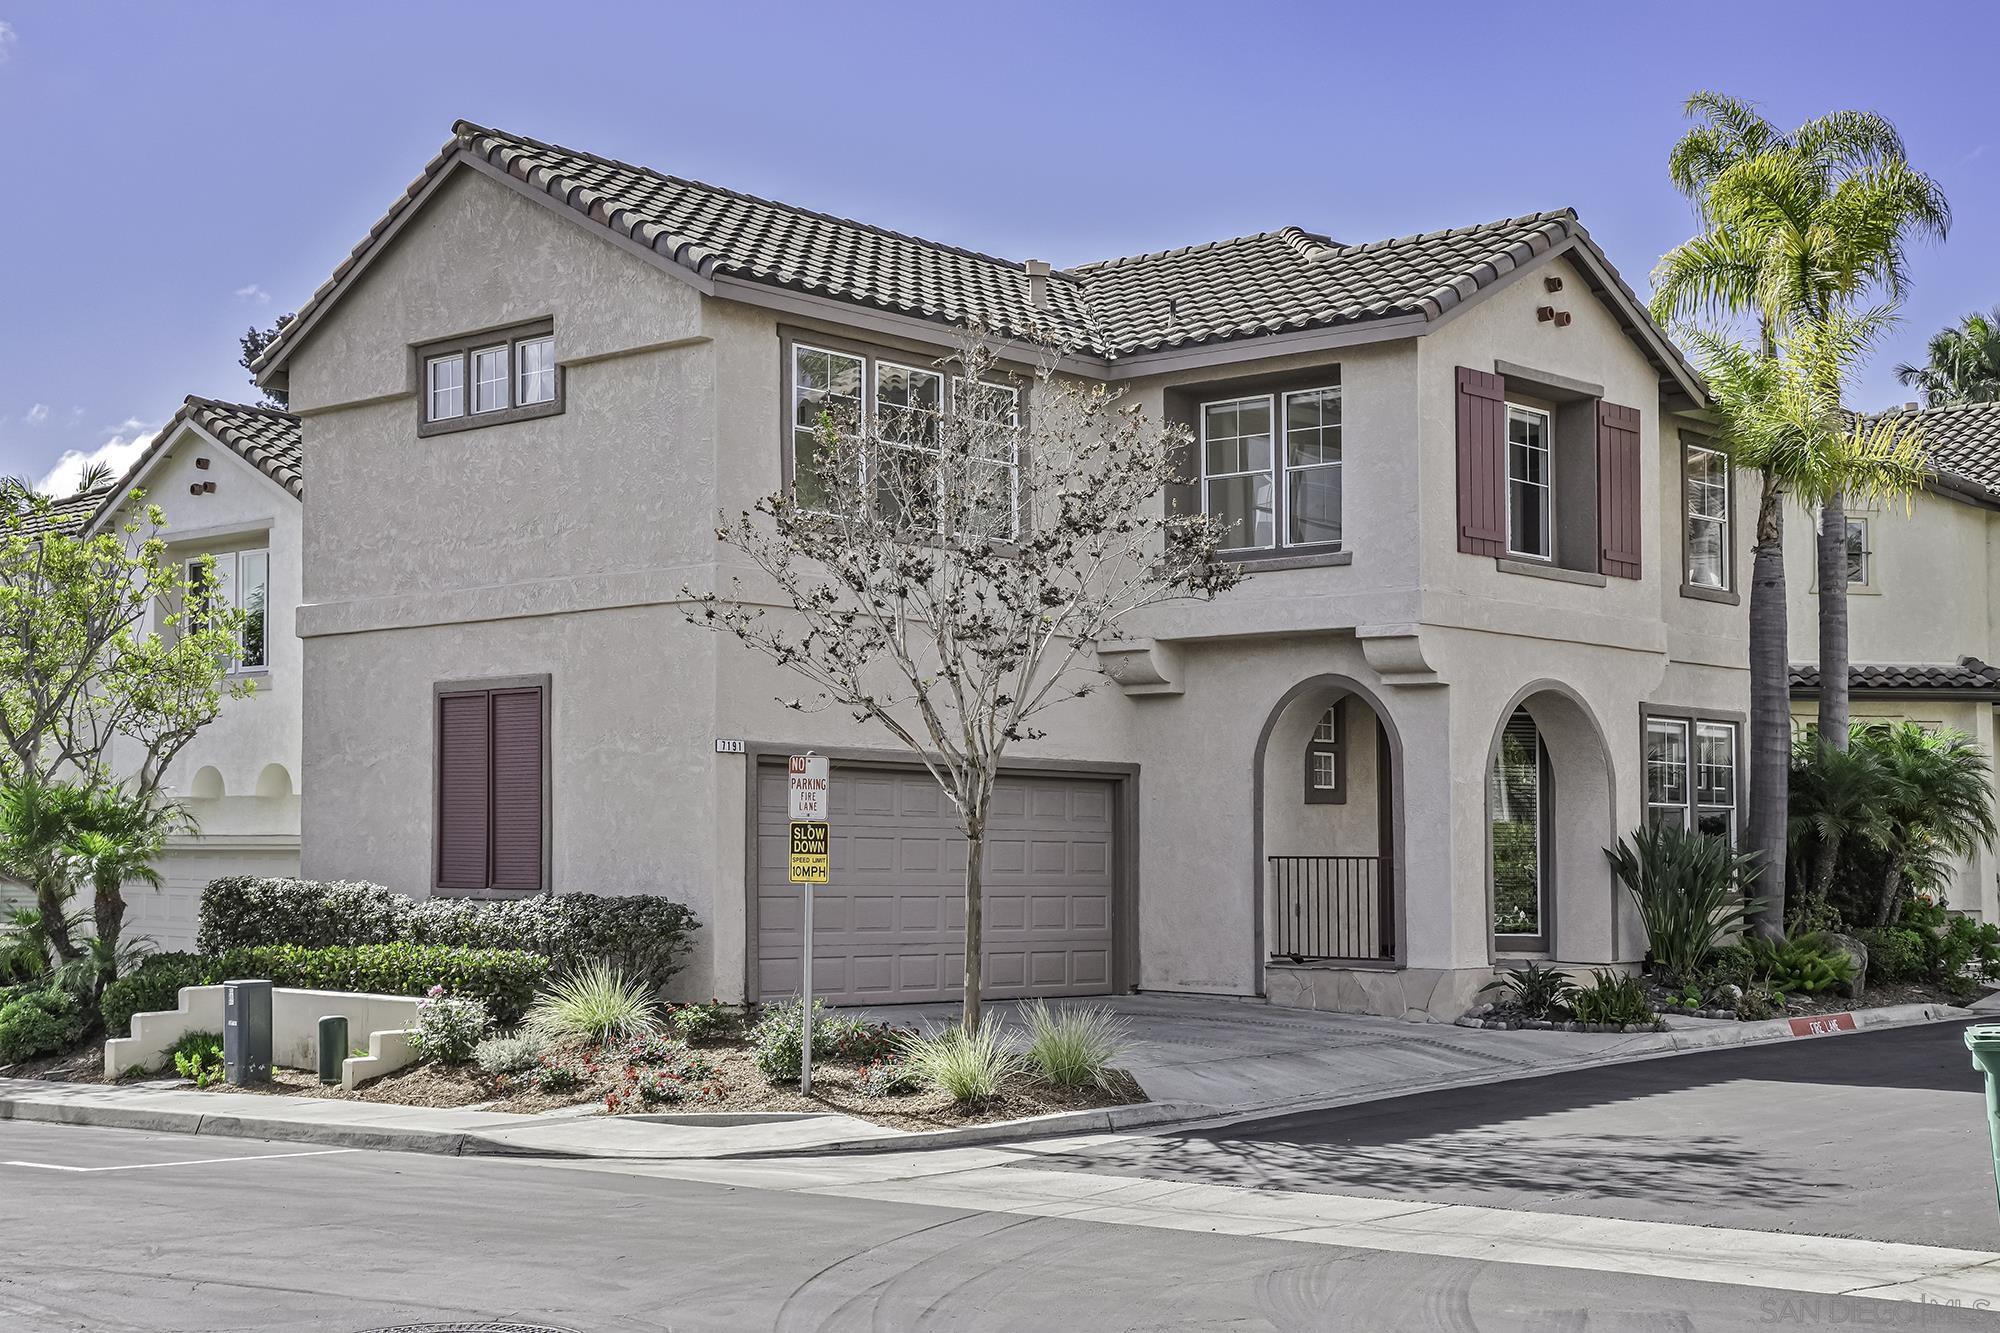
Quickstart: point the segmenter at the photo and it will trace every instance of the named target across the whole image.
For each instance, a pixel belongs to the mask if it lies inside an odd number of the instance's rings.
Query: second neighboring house
[[[2000,758],[1996,758],[1996,708],[2000,708],[2000,617],[2000,402],[1920,410],[1912,403],[1897,414],[1917,422],[1935,475],[1910,501],[1851,508],[1847,516],[1851,715],[1854,721],[1904,721],[1965,732],[1988,756],[2000,792]],[[1814,527],[1816,516],[1790,512],[1785,542],[1794,726],[1802,732],[1816,723],[1819,686],[1817,631],[1819,597]],[[1986,921],[2000,922],[2000,853],[1987,848],[1959,864],[1947,893],[1950,907]]]
[[[190,566],[212,556],[215,580],[232,604],[246,611],[241,655],[231,674],[256,686],[249,698],[225,699],[220,716],[179,753],[168,770],[167,789],[198,820],[199,832],[173,840],[160,866],[164,888],[129,887],[127,929],[165,949],[193,947],[200,891],[214,878],[237,875],[294,875],[299,867],[302,660],[294,623],[300,591],[302,469],[298,418],[280,410],[190,397],[86,523],[86,532],[117,530],[152,504],[164,510],[168,559]],[[137,762],[113,747],[114,770],[129,773]]]
[[[844,1004],[950,999],[960,980],[962,846],[936,784],[876,729],[778,704],[800,685],[739,646],[687,625],[688,590],[727,590],[749,567],[714,538],[716,520],[788,485],[823,410],[921,422],[970,401],[1033,417],[1032,384],[964,396],[941,361],[972,321],[1007,339],[1046,329],[1072,346],[1061,372],[1122,391],[1152,419],[1189,426],[1188,484],[1170,499],[1214,513],[1253,579],[1218,602],[1153,608],[1099,654],[1115,685],[1050,716],[1048,737],[1016,747],[995,799],[986,883],[986,974],[996,997],[1181,990],[1440,1020],[1461,1014],[1500,965],[1538,957],[1574,967],[1638,962],[1644,934],[1602,851],[1646,819],[1736,836],[1743,806],[1747,537],[1726,465],[1702,443],[1703,388],[1572,213],[1561,210],[1363,245],[1293,228],[1051,272],[461,122],[430,165],[261,359],[264,384],[287,384],[314,466],[305,519],[304,873],[377,881],[407,892],[500,899],[545,892],[662,893],[691,904],[702,924],[682,993],[756,1000],[794,991],[808,946],[821,994]],[[809,942],[785,870],[784,757],[808,747],[833,758],[833,874]]]

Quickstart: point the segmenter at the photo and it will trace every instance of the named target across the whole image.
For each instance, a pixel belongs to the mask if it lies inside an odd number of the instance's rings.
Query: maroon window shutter
[[[1502,376],[1461,366],[1457,368],[1457,482],[1460,551],[1477,555],[1504,556],[1506,551],[1506,423],[1505,382]]]
[[[491,887],[502,889],[539,890],[543,887],[543,781],[544,765],[543,700],[540,688],[495,691],[491,696],[492,746],[492,852]]]
[[[490,753],[488,716],[489,696],[483,692],[441,695],[438,705],[438,882],[441,887],[484,888],[488,882],[489,824],[488,800]]]
[[[1600,538],[1601,572],[1608,576],[1635,579],[1642,575],[1640,412],[1636,409],[1600,401],[1598,415],[1598,511]]]

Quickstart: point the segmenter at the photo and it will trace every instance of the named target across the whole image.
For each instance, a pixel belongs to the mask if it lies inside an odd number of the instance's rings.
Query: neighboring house
[[[1500,960],[1539,956],[1579,965],[1637,962],[1643,933],[1601,850],[1649,816],[1732,832],[1742,812],[1747,620],[1737,591],[1749,541],[1721,460],[1699,450],[1700,384],[1573,215],[1562,211],[1359,246],[1293,229],[1063,270],[1013,263],[460,123],[450,142],[258,363],[265,385],[287,385],[314,463],[305,523],[304,872],[441,895],[660,892],[690,903],[702,922],[686,995],[782,996],[799,982],[799,896],[784,881],[783,756],[809,747],[834,758],[834,881],[819,905],[815,984],[837,1003],[949,998],[960,969],[957,846],[938,788],[876,729],[775,704],[801,687],[735,643],[686,625],[684,589],[724,589],[746,566],[714,537],[715,520],[783,487],[821,406],[950,401],[933,367],[968,319],[1009,338],[1044,329],[1074,345],[1062,368],[1195,429],[1194,484],[1173,498],[1224,516],[1253,579],[1218,602],[1151,609],[1100,657],[1118,686],[1066,707],[1043,742],[1018,747],[996,799],[986,892],[987,975],[996,996],[1154,990],[1268,996],[1283,1003],[1444,1019],[1463,1011]]]
[[[165,888],[129,887],[127,928],[166,949],[193,947],[200,891],[220,875],[296,875],[299,863],[301,654],[293,623],[299,596],[302,475],[298,418],[278,410],[191,397],[89,518],[86,531],[117,530],[149,504],[163,509],[168,559],[190,564],[212,556],[214,576],[235,605],[247,611],[242,652],[231,676],[255,682],[253,695],[225,700],[220,714],[171,762],[165,788],[198,820],[199,833],[174,839],[159,867]],[[109,757],[115,770],[129,773],[137,764],[114,746]]]
[[[1920,410],[1914,402],[1899,410],[1919,423],[1934,476],[1910,501],[1852,508],[1848,518],[1848,589],[1851,715],[1855,721],[1907,721],[1967,733],[1989,757],[1996,754],[1995,708],[2000,701],[2000,642],[2000,402]],[[1816,724],[1818,687],[1816,517],[1794,509],[1787,515],[1786,556],[1794,725],[1800,732]],[[2000,921],[2000,856],[1986,849],[1960,866],[1947,893],[1951,907],[1990,921]],[[2000,764],[1993,774],[2000,789]]]

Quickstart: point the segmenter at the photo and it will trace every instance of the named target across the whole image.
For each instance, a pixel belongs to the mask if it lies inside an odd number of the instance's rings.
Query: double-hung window
[[[1689,443],[1684,449],[1684,461],[1686,582],[1689,587],[1726,590],[1730,587],[1730,480],[1727,456],[1717,450]]]
[[[1872,550],[1869,545],[1869,524],[1866,518],[1849,516],[1846,520],[1846,576],[1849,586],[1870,587],[1871,577]]]
[[[238,636],[239,651],[229,669],[233,671],[261,670],[268,665],[267,621],[270,561],[268,549],[229,552],[187,560],[185,571],[190,595],[205,600],[210,587],[209,568],[213,568],[213,600],[224,609],[244,612]],[[190,614],[189,629],[199,631],[203,626],[203,617],[197,612]]]
[[[1552,442],[1550,414],[1544,410],[1510,403],[1508,407],[1507,486],[1508,531],[1507,548],[1510,554],[1542,560],[1553,559],[1553,493],[1550,468]]]
[[[1302,389],[1202,402],[1198,422],[1204,509],[1222,528],[1221,548],[1236,551],[1276,550],[1282,548],[1338,549],[1342,540],[1342,398],[1338,382]]]
[[[547,321],[419,348],[422,383],[419,435],[428,435],[558,413],[562,407],[561,373],[555,362],[554,337]]]
[[[1675,717],[1648,717],[1645,730],[1646,795],[1648,820],[1654,824],[1667,823],[1734,841],[1738,808],[1737,755],[1738,728],[1733,722]]]
[[[1021,398],[1016,387],[982,381],[972,385],[937,368],[860,350],[850,351],[798,342],[791,345],[788,428],[793,495],[805,508],[824,509],[829,503],[823,470],[821,429],[827,421],[841,437],[865,436],[867,456],[861,460],[878,508],[885,517],[1005,539],[1018,533]],[[946,463],[949,452],[971,473],[964,478],[948,475],[960,463]]]
[[[1304,800],[1308,804],[1343,804],[1345,767],[1343,749],[1344,699],[1328,707],[1315,723],[1306,747]]]

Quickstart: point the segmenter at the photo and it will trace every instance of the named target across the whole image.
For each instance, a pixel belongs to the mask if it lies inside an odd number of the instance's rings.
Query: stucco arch
[[[1378,777],[1389,811],[1389,846],[1383,850],[1393,868],[1405,865],[1404,772],[1404,745],[1393,715],[1380,693],[1363,681],[1344,674],[1328,673],[1309,677],[1292,685],[1273,703],[1260,730],[1252,755],[1252,855],[1249,870],[1252,887],[1253,945],[1252,975],[1258,995],[1265,993],[1267,886],[1266,882],[1267,776],[1271,745],[1289,711],[1302,705],[1310,712],[1345,694],[1359,698],[1379,721],[1387,746],[1389,769],[1385,781]],[[1399,965],[1406,954],[1405,890],[1403,877],[1399,870],[1392,877],[1394,957]]]
[[[266,765],[260,772],[256,782],[255,793],[260,798],[284,798],[294,794],[294,787],[290,773],[283,764],[273,762]]]
[[[224,780],[218,768],[212,765],[205,765],[196,771],[192,780],[189,794],[194,799],[207,800],[220,799],[226,795]]]
[[[1544,678],[1520,687],[1500,710],[1494,722],[1483,774],[1490,774],[1499,758],[1504,728],[1517,709],[1525,709],[1534,722],[1549,759],[1550,789],[1542,795],[1550,810],[1549,866],[1544,870],[1549,957],[1572,962],[1607,963],[1616,960],[1619,913],[1618,890],[1603,851],[1618,838],[1616,771],[1604,726],[1581,694],[1565,682]],[[1489,955],[1498,953],[1491,927],[1494,913],[1493,823],[1489,807],[1485,818],[1483,868]]]

